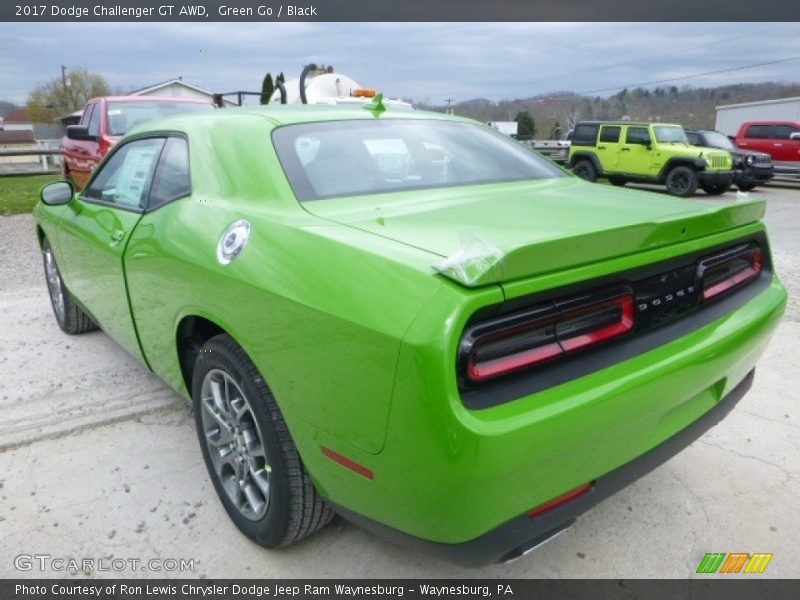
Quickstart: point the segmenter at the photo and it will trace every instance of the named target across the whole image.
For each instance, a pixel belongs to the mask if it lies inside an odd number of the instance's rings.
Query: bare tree
[[[35,122],[50,122],[58,116],[81,109],[89,99],[98,96],[110,95],[111,91],[108,83],[103,76],[89,71],[83,68],[76,68],[63,73],[61,77],[54,78],[36,87],[30,94],[27,101],[27,111],[30,119]]]

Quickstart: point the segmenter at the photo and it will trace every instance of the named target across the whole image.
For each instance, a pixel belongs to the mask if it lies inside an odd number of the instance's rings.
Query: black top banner
[[[180,21],[203,22],[270,22],[293,21],[376,22],[620,22],[630,21],[665,22],[703,22],[800,21],[800,3],[796,0],[760,0],[756,2],[740,2],[736,0],[676,0],[663,1],[651,0],[486,0],[299,0],[290,3],[279,0],[200,0],[196,2],[169,0],[54,0],[44,1],[4,0],[0,5],[0,21],[17,22],[137,22]]]

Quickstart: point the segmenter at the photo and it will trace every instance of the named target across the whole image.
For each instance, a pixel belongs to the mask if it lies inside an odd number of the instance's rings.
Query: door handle
[[[784,145],[781,143],[775,143],[774,146],[777,147],[781,147]]]
[[[626,148],[624,147],[620,149],[621,151],[628,152],[630,151],[630,148]]]
[[[116,245],[120,243],[124,239],[125,235],[125,230],[114,230],[111,234],[111,245]]]
[[[604,150],[607,148],[604,146],[598,146],[597,149],[600,150]]]

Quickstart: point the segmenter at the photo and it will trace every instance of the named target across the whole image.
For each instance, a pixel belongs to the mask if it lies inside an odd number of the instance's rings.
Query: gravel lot
[[[118,576],[159,577],[165,572],[127,569],[121,573],[103,572],[17,571],[13,559],[19,554],[48,554],[54,557],[192,560],[194,567],[183,576],[228,577],[690,577],[705,552],[774,552],[765,576],[800,578],[800,409],[796,358],[800,353],[800,185],[770,186],[750,194],[768,199],[767,217],[777,269],[791,295],[786,317],[759,366],[753,390],[726,420],[668,463],[585,514],[572,529],[537,552],[514,563],[473,570],[463,570],[387,543],[339,519],[318,535],[284,551],[267,551],[249,542],[231,525],[208,480],[188,411],[182,399],[99,331],[75,338],[62,334],[53,320],[30,216],[0,217],[0,407],[0,543],[0,577]],[[736,202],[735,192],[720,198],[698,198],[711,203]]]

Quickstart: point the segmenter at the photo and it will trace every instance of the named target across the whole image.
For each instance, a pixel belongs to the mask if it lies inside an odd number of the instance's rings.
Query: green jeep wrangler
[[[699,185],[707,194],[716,195],[724,193],[731,185],[734,174],[731,156],[725,151],[697,147],[690,145],[681,125],[625,122],[580,122],[575,127],[569,155],[569,165],[577,176],[592,182],[599,177],[606,177],[613,185],[623,185],[628,182],[665,184],[669,193],[682,197],[692,196]]]

